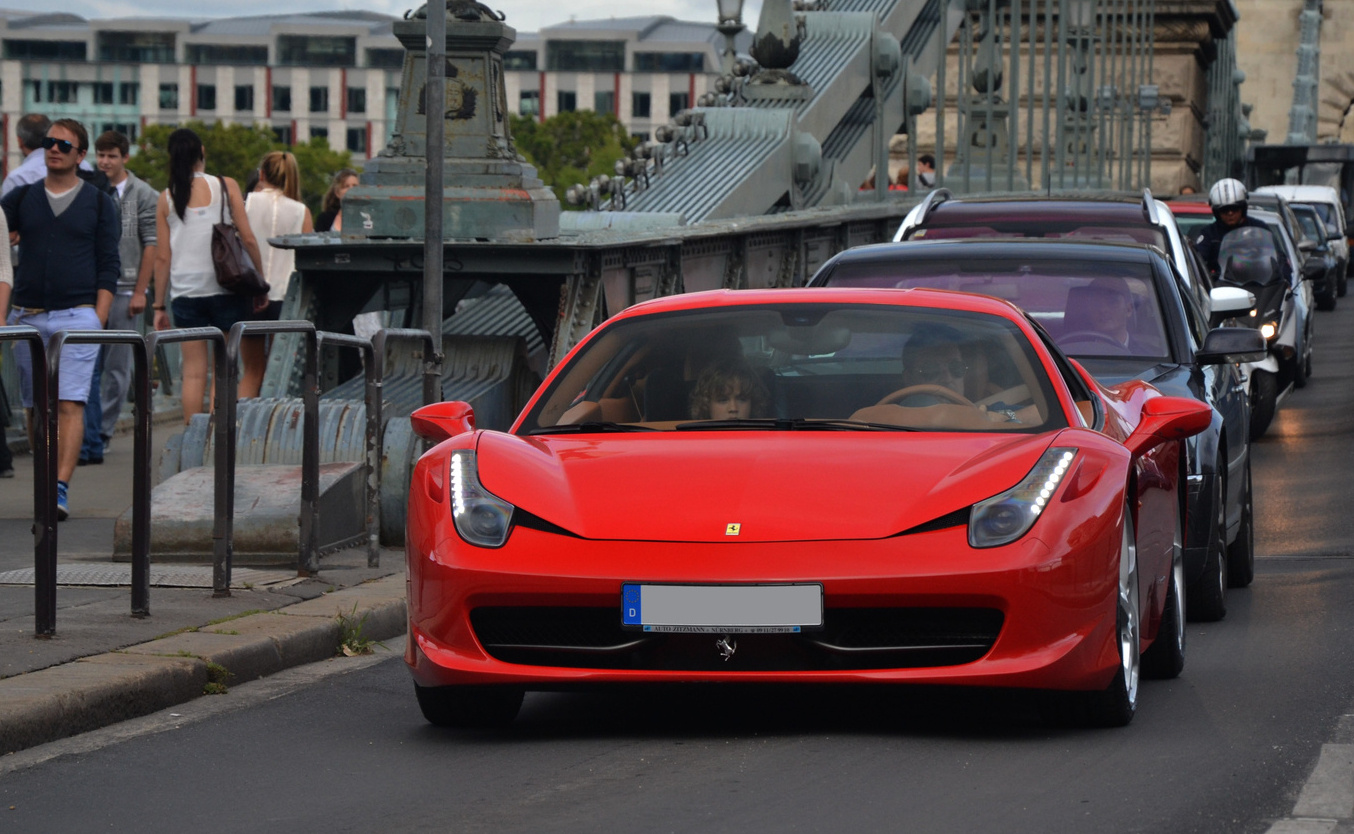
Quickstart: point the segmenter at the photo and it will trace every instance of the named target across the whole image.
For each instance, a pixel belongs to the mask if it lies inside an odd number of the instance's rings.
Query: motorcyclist
[[[1222,239],[1229,231],[1246,226],[1267,229],[1266,223],[1248,216],[1247,207],[1248,194],[1244,184],[1234,178],[1225,178],[1216,182],[1209,191],[1209,202],[1216,221],[1201,229],[1193,242],[1208,268],[1211,276],[1215,278],[1219,275],[1218,253]]]

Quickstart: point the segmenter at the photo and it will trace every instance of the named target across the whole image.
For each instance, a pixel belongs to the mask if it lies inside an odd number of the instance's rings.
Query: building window
[[[704,63],[705,55],[701,53],[635,52],[634,57],[635,72],[688,73],[699,73],[704,71]]]
[[[633,132],[629,135],[639,143],[647,142],[650,138],[650,133],[646,132]]]
[[[524,116],[536,117],[540,115],[540,92],[536,90],[525,90],[521,92],[519,103],[519,115]]]
[[[128,138],[129,142],[135,143],[138,137],[139,127],[136,123],[122,123],[104,122],[99,127],[99,134],[110,131],[120,133]]]
[[[326,113],[329,109],[329,88],[326,86],[316,86],[309,89],[309,112],[314,113]]]
[[[558,71],[624,72],[625,45],[623,41],[587,41],[551,40],[546,43],[546,70]]]
[[[119,103],[123,105],[137,105],[139,101],[139,83],[135,82],[120,83],[119,90]]]
[[[97,105],[112,105],[114,100],[114,86],[112,82],[95,82],[91,85],[93,93],[93,103]]]
[[[175,63],[175,35],[170,32],[102,31],[96,33],[96,38],[99,60],[139,63]]]
[[[351,67],[356,66],[356,54],[355,37],[280,35],[278,39],[278,65],[289,66]]]
[[[82,41],[71,42],[63,41],[5,39],[3,43],[3,58],[11,60],[38,61],[87,61],[87,44]]]
[[[208,44],[189,44],[185,46],[186,54],[186,63],[201,65],[247,65],[266,66],[268,58],[267,46]]]
[[[616,101],[614,91],[596,91],[594,94],[594,112],[601,114],[607,113],[612,114],[616,113],[615,105]]]
[[[557,91],[557,112],[573,112],[577,109],[576,94],[574,91]]]
[[[669,116],[671,117],[688,108],[690,99],[688,93],[684,92],[680,93],[670,93],[669,98]]]
[[[47,101],[53,103],[78,103],[78,83],[70,81],[48,81],[47,86]]]
[[[197,88],[197,108],[201,110],[215,110],[217,106],[216,99],[216,86],[213,84],[199,84]]]
[[[365,154],[367,150],[366,128],[348,128],[346,132],[346,147],[349,152],[360,154]]]
[[[366,65],[371,68],[400,70],[403,66],[404,54],[403,49],[378,49],[368,48],[366,52]]]
[[[254,109],[254,87],[251,85],[236,85],[234,89],[234,110],[244,112],[252,112]]]
[[[163,110],[177,110],[179,106],[178,85],[173,83],[163,83],[159,85],[159,107]]]
[[[310,139],[314,140],[318,138],[327,140],[329,131],[326,127],[311,127],[309,130]]]
[[[649,92],[632,92],[632,118],[650,118],[651,114],[651,96]]]
[[[292,108],[291,95],[291,86],[274,86],[272,89],[272,107],[274,111],[290,112]]]
[[[365,88],[357,88],[349,87],[346,92],[347,102],[347,111],[350,113],[355,113],[359,114],[366,113],[366,103],[367,101]]]
[[[273,126],[272,130],[277,142],[289,146],[293,144],[293,134],[290,126]]]
[[[509,50],[504,56],[504,70],[522,70],[533,71],[537,70],[537,53],[533,50]]]

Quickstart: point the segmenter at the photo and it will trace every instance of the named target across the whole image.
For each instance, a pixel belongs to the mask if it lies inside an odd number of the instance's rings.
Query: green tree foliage
[[[265,126],[215,123],[210,125],[199,121],[192,121],[181,125],[195,131],[202,140],[206,151],[206,169],[211,173],[236,179],[242,186],[266,153],[275,150],[290,150],[296,157],[301,176],[302,199],[314,214],[320,211],[320,203],[334,173],[343,168],[354,167],[349,151],[335,151],[329,148],[327,139],[318,137],[290,147],[277,142],[271,129]],[[129,161],[128,168],[159,191],[168,186],[168,163],[167,140],[177,126],[146,125],[137,151]]]
[[[602,174],[613,175],[615,162],[625,156],[638,141],[628,134],[624,125],[611,114],[600,114],[590,111],[563,112],[540,123],[531,117],[511,116],[511,131],[518,151],[537,168],[540,178],[553,189],[563,205],[565,191],[570,185],[589,182],[592,177]]]

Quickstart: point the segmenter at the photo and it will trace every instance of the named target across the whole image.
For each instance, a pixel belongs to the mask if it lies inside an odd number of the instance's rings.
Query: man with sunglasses
[[[102,329],[107,321],[120,273],[118,208],[107,194],[80,178],[77,172],[88,151],[88,133],[76,120],[63,119],[53,122],[42,142],[46,172],[43,180],[14,189],[0,200],[10,231],[21,239],[22,256],[16,269],[8,323],[33,326],[45,340],[57,331]],[[84,411],[99,350],[98,345],[68,345],[62,350],[58,403],[57,464],[58,520],[64,520],[69,514],[67,490],[78,460],[84,432]],[[23,401],[31,423],[33,366],[26,343],[17,342],[14,353],[20,373]]]
[[[1235,179],[1226,178],[1216,182],[1210,190],[1209,201],[1216,221],[1202,228],[1194,241],[1195,246],[1210,272],[1215,278],[1219,273],[1218,253],[1222,239],[1228,232],[1243,226],[1267,227],[1263,222],[1249,217],[1247,213],[1248,194],[1244,184]]]
[[[903,386],[932,385],[946,388],[962,396],[965,392],[965,380],[967,369],[962,350],[964,338],[957,330],[946,325],[937,324],[918,328],[905,343],[902,355],[903,367]],[[921,406],[953,401],[934,394],[914,394],[899,404],[909,406]]]

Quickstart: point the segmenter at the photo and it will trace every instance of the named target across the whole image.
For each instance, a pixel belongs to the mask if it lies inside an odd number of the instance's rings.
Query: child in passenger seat
[[[765,413],[769,396],[765,386],[750,366],[741,362],[724,362],[706,367],[699,375],[691,396],[690,415],[693,419],[747,419]]]

